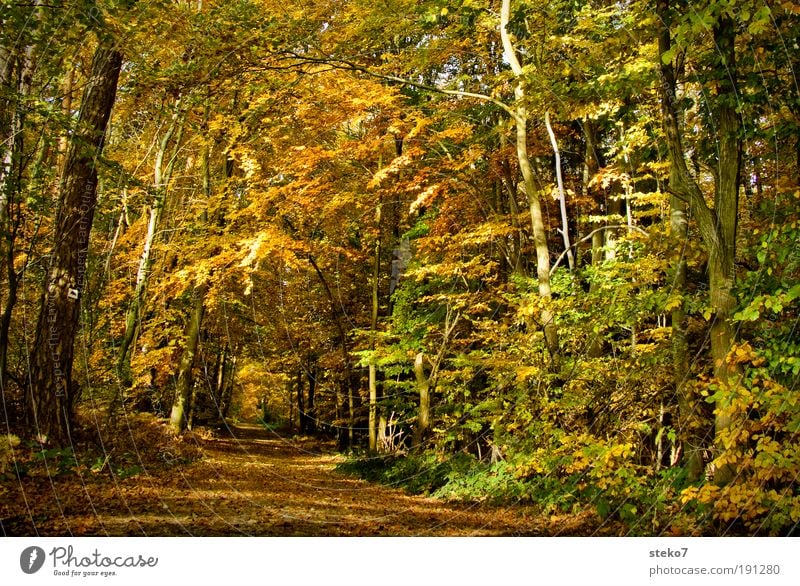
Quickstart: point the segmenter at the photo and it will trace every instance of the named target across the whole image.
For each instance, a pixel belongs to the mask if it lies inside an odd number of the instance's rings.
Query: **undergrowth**
[[[625,535],[701,534],[705,531],[696,519],[708,517],[708,512],[696,508],[679,510],[677,496],[686,485],[685,474],[681,468],[671,468],[640,479],[625,475],[616,487],[610,483],[604,491],[587,481],[587,473],[575,473],[562,476],[551,473],[531,473],[527,464],[530,458],[521,456],[492,463],[482,462],[467,454],[445,456],[431,453],[397,456],[352,457],[338,466],[339,471],[371,481],[402,488],[413,494],[420,494],[451,501],[505,505],[525,504],[537,507],[543,515],[577,514],[592,511],[597,517],[598,524],[610,523],[624,528]]]
[[[198,458],[200,453],[194,444],[170,433],[165,423],[151,414],[126,413],[110,418],[100,410],[84,410],[78,414],[71,446],[56,448],[30,440],[22,440],[10,435],[4,444],[3,464],[0,468],[0,483],[22,481],[26,479],[46,478],[51,480],[73,476],[88,478],[93,476],[110,475],[120,480],[132,478],[146,472],[152,472],[186,464]]]

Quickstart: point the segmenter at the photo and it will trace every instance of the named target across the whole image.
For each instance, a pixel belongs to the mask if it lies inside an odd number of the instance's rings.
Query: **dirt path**
[[[235,437],[195,438],[204,457],[190,465],[105,483],[91,482],[84,478],[44,484],[1,497],[16,499],[3,507],[2,532],[8,535],[279,536],[417,536],[566,535],[587,535],[586,518],[567,517],[542,519],[530,508],[518,506],[501,508],[478,505],[459,505],[407,494],[402,491],[345,476],[334,470],[341,457],[328,446],[312,440],[291,441],[257,426],[241,426],[232,430]]]

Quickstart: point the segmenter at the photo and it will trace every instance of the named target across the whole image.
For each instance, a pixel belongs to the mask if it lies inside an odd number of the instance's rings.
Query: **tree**
[[[516,148],[518,163],[523,176],[525,193],[529,202],[532,228],[537,260],[538,292],[544,303],[540,316],[540,321],[544,330],[549,352],[554,359],[558,356],[559,350],[558,332],[553,313],[546,305],[551,298],[550,271],[550,256],[539,193],[534,174],[528,155],[528,143],[527,130],[528,118],[525,95],[525,85],[524,70],[517,57],[508,28],[510,17],[510,0],[502,0],[500,19],[500,32],[505,58],[509,63],[515,78],[514,93],[515,101],[511,111],[516,129]]]
[[[699,229],[709,255],[709,299],[713,317],[710,334],[714,373],[722,387],[721,393],[716,400],[720,403],[730,385],[737,385],[737,369],[726,360],[735,338],[731,319],[737,303],[734,292],[735,278],[735,259],[742,146],[741,121],[736,109],[737,100],[736,39],[736,26],[733,17],[720,7],[712,3],[706,9],[713,22],[712,31],[714,46],[710,77],[717,88],[711,105],[714,115],[713,135],[717,141],[715,177],[712,207],[707,204],[704,192],[690,171],[679,121],[679,105],[676,100],[676,77],[671,61],[673,57],[670,35],[671,14],[668,0],[660,0],[658,5],[662,26],[659,35],[662,117],[671,167],[670,191],[689,206],[689,213],[697,220]],[[723,484],[731,481],[736,472],[726,465],[720,465],[715,472],[716,481]],[[718,411],[714,425],[717,436],[729,426],[730,420]]]
[[[166,201],[171,178],[177,159],[183,132],[183,117],[185,113],[181,111],[179,98],[163,136],[159,139],[155,155],[152,195],[147,214],[148,222],[137,273],[133,296],[125,318],[125,329],[120,347],[117,368],[120,374],[128,367],[125,363],[139,323],[141,312],[145,302],[144,297],[153,262],[153,249]],[[174,136],[176,140],[170,153],[167,149]]]
[[[15,265],[17,254],[16,246],[21,220],[21,199],[23,195],[26,161],[31,155],[26,154],[25,137],[29,132],[26,121],[30,109],[31,93],[38,55],[41,51],[37,37],[43,34],[46,26],[41,0],[37,0],[30,15],[15,10],[4,22],[11,34],[0,42],[0,90],[7,98],[0,108],[0,266],[3,270],[7,286],[0,315],[0,389],[6,389],[8,352],[13,311],[17,301],[19,284],[24,270],[18,270]],[[29,16],[32,33],[26,42],[18,46],[10,43],[14,34],[19,32],[20,21]]]
[[[79,324],[79,309],[84,282],[89,241],[97,198],[97,164],[103,149],[106,129],[114,102],[123,58],[110,39],[101,39],[93,58],[91,74],[83,93],[76,131],[70,140],[63,179],[59,191],[59,203],[54,234],[54,242],[38,320],[30,373],[29,413],[39,438],[63,446],[70,441],[74,402],[78,392],[72,377],[74,343]]]

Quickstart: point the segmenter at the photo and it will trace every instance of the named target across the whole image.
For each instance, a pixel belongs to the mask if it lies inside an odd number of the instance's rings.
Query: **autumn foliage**
[[[99,182],[90,242],[83,258],[74,364],[76,426],[85,446],[110,443],[111,465],[126,467],[123,421],[138,421],[150,444],[178,454],[176,432],[238,420],[329,439],[352,457],[345,470],[445,499],[526,504],[546,515],[589,514],[629,534],[791,534],[800,520],[800,426],[798,316],[800,305],[800,95],[797,90],[798,50],[776,40],[799,37],[798,9],[792,2],[659,2],[655,13],[647,2],[460,0],[314,3],[303,8],[261,0],[152,3],[71,1],[68,27],[53,8],[35,3],[10,7],[0,42],[0,129],[2,136],[0,377],[5,421],[0,448],[0,481],[12,481],[5,454],[12,449],[34,468],[35,453],[62,460],[70,444],[41,436],[25,397],[55,398],[55,389],[35,387],[29,361],[48,277],[68,144],[74,137],[96,47],[110,42],[125,58],[98,169]],[[508,40],[521,69],[514,69],[500,34],[500,8],[508,8]],[[734,219],[732,240],[724,229],[709,234],[703,216]]]

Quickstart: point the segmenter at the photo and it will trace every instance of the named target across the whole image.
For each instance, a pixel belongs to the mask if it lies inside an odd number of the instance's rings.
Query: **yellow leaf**
[[[680,307],[682,303],[682,298],[678,295],[669,297],[666,304],[664,308],[665,311],[671,311]]]

